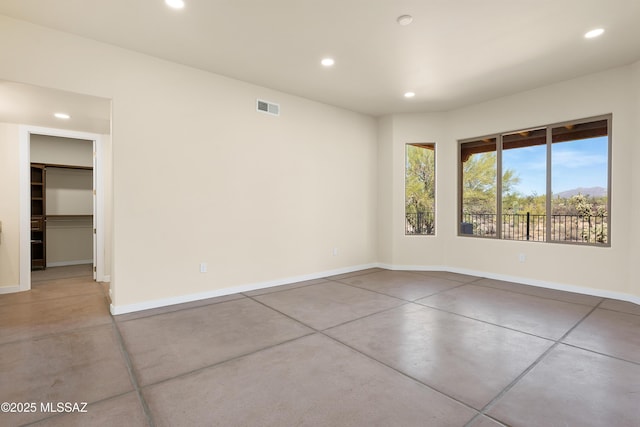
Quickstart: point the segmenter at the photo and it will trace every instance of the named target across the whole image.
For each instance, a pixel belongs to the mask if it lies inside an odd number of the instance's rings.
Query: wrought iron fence
[[[512,240],[522,240],[545,241],[546,219],[546,215],[532,215],[529,213],[524,214],[503,214],[502,237],[503,239]]]
[[[469,234],[490,237],[495,236],[497,231],[496,223],[497,215],[495,214],[463,214],[463,221],[461,225],[461,234]]]
[[[551,240],[560,241],[578,241],[594,243],[607,243],[608,235],[608,217],[605,215],[585,216],[569,215],[553,215],[552,219]]]
[[[560,241],[607,244],[608,240],[608,219],[607,214],[590,216],[574,215],[551,215],[550,241]],[[524,214],[502,214],[502,239],[515,240],[546,241],[547,215],[535,215],[527,213]],[[497,214],[473,214],[467,213],[463,215],[460,233],[489,237],[495,237],[497,233]]]
[[[406,213],[405,230],[405,234],[410,235],[431,235],[435,234],[435,217],[433,212],[420,212],[416,213]]]

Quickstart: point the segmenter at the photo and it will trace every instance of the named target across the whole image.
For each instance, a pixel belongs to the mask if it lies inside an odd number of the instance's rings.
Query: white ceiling
[[[406,112],[443,111],[568,79],[640,60],[640,0],[206,0],[185,0],[186,8],[178,11],[167,8],[162,0],[1,0],[0,13],[6,15],[271,88],[371,115]],[[601,26],[607,32],[598,39],[588,40],[583,37],[584,32]],[[325,55],[335,58],[336,66],[326,70],[318,64]],[[397,25],[396,17],[409,13],[415,20],[408,26]],[[416,97],[410,100],[402,98],[405,91],[415,91]]]

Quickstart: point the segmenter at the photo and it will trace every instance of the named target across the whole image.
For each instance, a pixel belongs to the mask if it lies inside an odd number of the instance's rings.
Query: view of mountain
[[[583,188],[581,187],[554,194],[554,198],[569,198],[575,195],[581,194],[587,196],[599,198],[607,195],[607,189],[602,187],[597,187]]]

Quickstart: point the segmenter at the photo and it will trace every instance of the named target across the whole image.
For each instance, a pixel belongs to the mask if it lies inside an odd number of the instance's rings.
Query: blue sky
[[[601,137],[588,139],[552,144],[552,192],[557,193],[580,187],[600,187],[607,188],[608,144],[608,137]],[[543,195],[546,191],[546,146],[543,145],[503,151],[503,170],[513,169],[520,178],[520,182],[515,189],[523,195]]]

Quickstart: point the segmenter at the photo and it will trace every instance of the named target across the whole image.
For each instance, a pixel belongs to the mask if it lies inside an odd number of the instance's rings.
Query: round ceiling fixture
[[[590,39],[595,38],[600,36],[604,33],[604,29],[600,28],[596,29],[594,29],[585,33],[584,37],[588,39]]]
[[[406,92],[405,94],[404,92],[404,97],[407,98],[413,98],[417,95],[413,92]]]
[[[321,60],[321,65],[323,65],[325,67],[330,67],[334,65],[335,64],[335,60],[332,58],[325,58]]]
[[[167,5],[172,8],[177,9],[181,9],[185,7],[185,4],[183,0],[165,0],[166,5]]]
[[[59,113],[54,113],[54,117],[55,117],[59,119],[67,120],[71,118],[72,117],[68,114],[66,113],[57,112]]]
[[[414,18],[410,15],[402,15],[397,18],[397,23],[402,26],[406,26],[412,23],[413,19]]]

